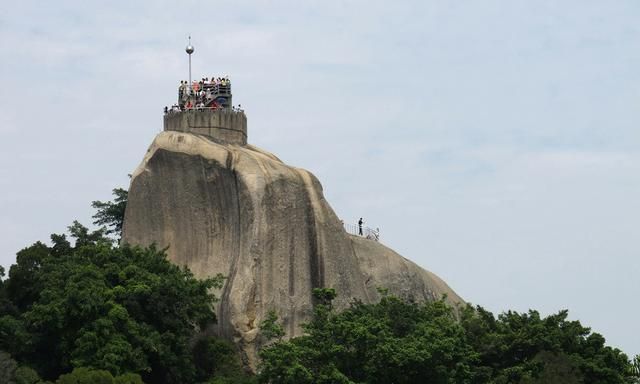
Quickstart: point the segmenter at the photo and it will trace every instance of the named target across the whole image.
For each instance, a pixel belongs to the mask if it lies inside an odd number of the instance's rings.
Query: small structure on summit
[[[204,77],[197,81],[191,81],[191,56],[196,50],[191,44],[189,36],[189,43],[185,50],[189,57],[189,80],[180,82],[178,89],[178,101],[169,108],[165,106],[164,123],[164,130],[186,132],[205,136],[214,141],[224,144],[247,145],[247,119],[243,109],[239,106],[235,107],[232,102],[231,82],[227,76],[221,77]]]

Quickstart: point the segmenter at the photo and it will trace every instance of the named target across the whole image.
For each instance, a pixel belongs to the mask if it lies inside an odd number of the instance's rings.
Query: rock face
[[[340,221],[324,198],[321,185],[309,171],[286,165],[273,155],[250,145],[221,145],[202,136],[187,133],[164,131],[155,138],[142,163],[132,176],[125,219],[123,240],[131,244],[167,247],[168,256],[174,263],[187,266],[199,277],[208,277],[221,273],[227,277],[217,309],[218,325],[214,331],[238,344],[248,365],[255,367],[257,350],[262,342],[259,336],[259,324],[270,310],[276,311],[289,337],[301,334],[301,324],[309,319],[312,306],[312,288],[331,287],[337,290],[336,307],[346,307],[354,297],[366,302],[374,302],[380,299],[377,287],[384,287],[394,294],[419,300],[435,300],[446,294],[451,303],[463,302],[441,279],[377,242],[346,234]]]

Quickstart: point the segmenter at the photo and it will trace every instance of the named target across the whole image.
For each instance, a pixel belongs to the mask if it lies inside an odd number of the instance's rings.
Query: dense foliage
[[[139,375],[130,373],[119,375],[114,377],[109,371],[84,368],[76,368],[70,373],[61,375],[56,382],[56,384],[144,384]]]
[[[377,304],[368,305],[355,301],[348,310],[338,313],[334,311],[331,302],[335,295],[333,290],[324,289],[315,291],[318,302],[311,322],[305,326],[305,335],[286,341],[279,340],[261,351],[263,361],[259,378],[262,383],[318,384],[323,383],[408,383],[495,383],[545,384],[560,383],[611,384],[631,382],[629,361],[621,351],[604,345],[604,338],[584,327],[577,321],[568,321],[566,311],[544,318],[534,311],[524,314],[509,312],[496,317],[479,307],[468,307],[455,311],[442,301],[420,304],[407,302],[387,295]]]
[[[128,191],[115,188],[113,202],[93,201],[95,223],[103,226],[93,232],[76,221],[68,228],[73,244],[63,235],[51,235],[51,246],[38,242],[20,251],[5,280],[5,271],[0,265],[0,384],[161,384],[166,383],[253,384],[257,379],[245,373],[234,345],[206,335],[202,331],[215,321],[213,291],[222,286],[222,276],[198,281],[189,270],[171,264],[161,249],[117,246],[109,235],[121,236]],[[303,336],[287,340],[274,310],[260,324],[262,341],[268,344],[260,353],[263,360],[257,378],[262,383],[311,384],[374,384],[383,383],[406,384],[419,383],[442,384],[607,384],[640,383],[640,356],[630,362],[622,352],[607,346],[602,336],[567,318],[566,310],[543,318],[536,310],[526,313],[506,312],[497,317],[480,307],[451,308],[443,300],[430,303],[408,302],[386,294],[378,304],[364,304],[356,300],[347,310],[337,313],[331,304],[337,292],[327,288],[314,290],[316,306]]]
[[[128,200],[128,191],[121,188],[116,188],[111,191],[114,196],[114,201],[103,202],[101,201],[93,201],[91,205],[96,209],[96,214],[92,217],[95,219],[94,224],[106,227],[106,234],[115,235],[120,239],[121,238],[124,221],[125,212]]]
[[[103,230],[91,232],[77,222],[69,229],[76,242],[73,246],[64,235],[52,235],[52,247],[39,242],[17,253],[17,262],[9,269],[9,278],[0,285],[0,349],[7,352],[21,364],[36,369],[42,377],[52,380],[76,367],[85,367],[107,371],[114,376],[130,373],[140,374],[146,383],[191,383],[203,377],[196,377],[197,368],[192,353],[192,338],[215,320],[213,305],[216,299],[210,290],[221,287],[222,277],[198,280],[185,268],[179,268],[168,261],[163,252],[153,248],[117,247],[103,235]]]

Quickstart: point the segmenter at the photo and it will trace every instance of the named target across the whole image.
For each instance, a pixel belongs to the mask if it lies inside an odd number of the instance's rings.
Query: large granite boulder
[[[205,137],[187,133],[164,131],[156,137],[139,167],[132,176],[125,218],[123,240],[127,243],[146,246],[154,243],[167,249],[168,256],[174,263],[187,266],[199,277],[209,277],[221,273],[227,277],[217,308],[218,324],[215,332],[237,343],[248,365],[255,367],[257,350],[260,346],[259,324],[270,310],[275,310],[283,323],[288,336],[300,335],[302,323],[308,320],[312,307],[312,288],[331,287],[337,290],[336,306],[343,309],[354,297],[370,304],[380,299],[378,287],[387,288],[393,294],[417,300],[435,300],[445,294],[452,305],[463,301],[441,279],[375,241],[349,235],[325,199],[319,181],[308,171],[286,165],[275,156],[250,145],[239,146],[219,144]]]

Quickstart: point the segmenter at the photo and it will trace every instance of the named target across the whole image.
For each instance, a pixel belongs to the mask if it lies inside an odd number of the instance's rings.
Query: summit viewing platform
[[[245,113],[240,106],[236,107],[232,105],[232,99],[231,84],[228,78],[222,78],[212,79],[204,78],[201,80],[190,84],[185,81],[181,81],[178,91],[178,102],[169,108],[165,106],[164,123],[164,130],[186,132],[202,135],[224,144],[247,145],[247,121]]]
[[[236,108],[232,103],[231,82],[228,77],[204,77],[198,81],[191,81],[191,54],[195,51],[190,42],[185,51],[189,54],[189,80],[180,82],[178,89],[178,101],[170,107],[164,107],[164,131],[186,132],[205,136],[211,140],[224,144],[247,145],[247,117],[239,104]]]

